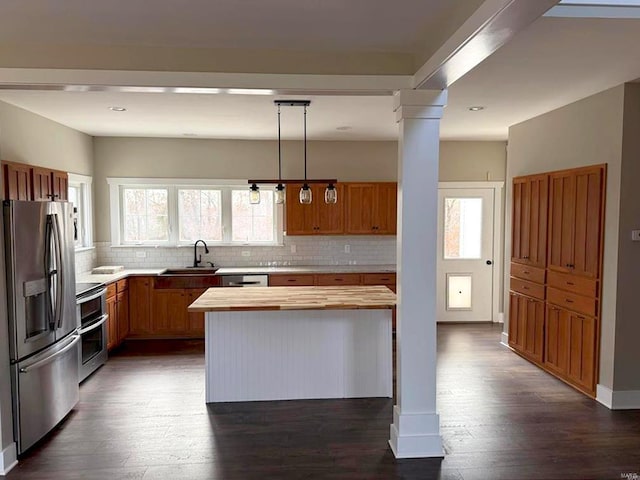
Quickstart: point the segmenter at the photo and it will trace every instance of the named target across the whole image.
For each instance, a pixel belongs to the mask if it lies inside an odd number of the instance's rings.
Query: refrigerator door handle
[[[64,299],[65,292],[64,289],[66,272],[63,267],[62,250],[62,242],[58,214],[53,214],[54,238],[56,254],[56,271],[55,269],[56,277],[56,328],[60,329],[62,327]]]
[[[45,254],[44,258],[46,277],[46,295],[47,299],[46,306],[46,314],[51,331],[55,329],[55,322],[54,313],[55,309],[54,304],[52,279],[56,272],[53,268],[52,261],[52,244],[53,224],[52,215],[47,215],[45,227]]]
[[[81,338],[80,335],[72,335],[70,342],[61,349],[49,356],[45,358],[39,360],[27,366],[20,368],[20,373],[29,373],[29,372],[54,361],[55,359],[63,354],[75,346]]]

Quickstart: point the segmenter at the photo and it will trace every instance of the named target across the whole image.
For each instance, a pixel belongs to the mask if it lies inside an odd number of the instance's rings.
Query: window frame
[[[284,227],[283,223],[284,213],[283,205],[274,204],[274,240],[269,242],[232,242],[232,204],[231,200],[232,190],[245,189],[250,188],[246,180],[180,179],[158,178],[120,178],[110,177],[106,179],[109,186],[110,205],[111,239],[112,246],[131,247],[175,247],[192,246],[193,242],[179,241],[179,212],[178,191],[191,189],[214,190],[221,190],[222,214],[222,241],[205,240],[209,246],[283,246]],[[166,188],[168,192],[169,239],[165,242],[123,242],[123,235],[123,192],[125,188]],[[266,190],[274,190],[275,186],[271,187],[260,187]]]
[[[68,173],[68,187],[74,187],[79,189],[79,203],[76,207],[78,208],[79,232],[79,242],[74,241],[75,250],[80,251],[94,248],[93,241],[93,217],[92,194],[92,184],[93,178],[90,176],[71,173]]]

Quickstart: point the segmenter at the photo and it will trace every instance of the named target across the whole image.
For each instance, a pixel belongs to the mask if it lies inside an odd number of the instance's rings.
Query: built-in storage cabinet
[[[302,184],[288,184],[286,188],[286,230],[288,235],[335,235],[344,233],[344,187],[341,183],[335,185],[338,199],[336,204],[326,204],[324,198],[325,184],[311,184],[312,198],[312,204],[300,204],[299,199],[299,194]]]
[[[31,187],[30,166],[12,162],[8,162],[2,161],[3,177],[3,189],[4,191],[3,198],[7,200],[18,200],[27,201],[32,199]]]
[[[516,351],[583,392],[594,397],[597,380],[603,233],[604,217],[603,207],[606,170],[604,165],[593,166],[514,179],[512,249],[509,320],[509,344]],[[543,247],[541,233],[547,224]],[[544,185],[548,178],[548,190]]]
[[[143,338],[152,334],[154,330],[151,314],[151,310],[153,281],[153,277],[143,276],[134,276],[129,279],[130,323],[129,336]]]
[[[595,278],[599,276],[601,241],[603,196],[604,166],[591,167],[552,173],[550,177],[549,224],[548,268],[550,270]]]
[[[512,249],[511,261],[544,268],[546,263],[547,233],[548,183],[548,174],[514,178],[513,182]]]
[[[346,196],[347,200],[346,209],[346,234],[395,234],[397,229],[397,183],[347,183],[346,188]]]
[[[68,174],[61,171],[11,162],[2,161],[2,165],[4,181],[4,199],[13,200],[37,201],[68,200]]]

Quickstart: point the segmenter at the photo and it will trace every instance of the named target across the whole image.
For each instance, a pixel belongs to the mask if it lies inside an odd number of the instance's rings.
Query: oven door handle
[[[88,327],[79,329],[78,334],[82,335],[96,329],[101,326],[106,322],[108,318],[108,314],[103,314],[99,321],[96,322],[92,324]]]
[[[80,304],[93,300],[101,296],[107,292],[106,286],[96,293],[86,297],[82,296],[78,298],[77,299],[77,303]]]

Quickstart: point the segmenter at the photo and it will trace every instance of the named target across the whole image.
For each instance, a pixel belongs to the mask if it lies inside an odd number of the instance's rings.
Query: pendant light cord
[[[278,178],[280,181],[282,177],[281,174],[281,114],[280,105],[278,105],[278,157],[279,169]]]
[[[304,109],[304,176],[305,182],[307,179],[307,124],[306,120],[307,116],[307,107],[305,104]]]

